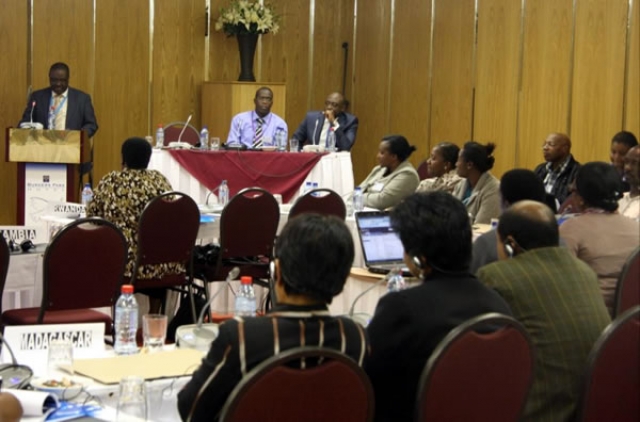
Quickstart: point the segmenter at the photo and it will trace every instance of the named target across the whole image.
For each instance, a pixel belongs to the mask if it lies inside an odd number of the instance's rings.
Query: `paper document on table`
[[[134,375],[139,376],[147,380],[191,375],[200,364],[204,354],[200,351],[189,349],[178,349],[147,354],[140,354],[98,359],[79,359],[74,361],[74,372],[92,378],[104,384],[115,384],[120,382],[122,377]]]

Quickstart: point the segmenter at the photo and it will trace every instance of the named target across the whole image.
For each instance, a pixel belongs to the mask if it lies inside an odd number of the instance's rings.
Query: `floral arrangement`
[[[215,24],[215,28],[218,32],[222,30],[227,36],[235,36],[239,34],[258,34],[277,33],[279,29],[279,21],[280,17],[276,14],[272,6],[268,4],[262,4],[258,1],[244,0],[233,0],[228,7],[220,9],[220,15]]]

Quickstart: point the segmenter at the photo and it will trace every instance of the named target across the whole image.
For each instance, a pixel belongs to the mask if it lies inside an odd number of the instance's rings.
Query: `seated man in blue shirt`
[[[288,139],[288,128],[286,122],[281,118],[270,111],[273,104],[273,93],[271,89],[267,87],[261,87],[256,92],[254,100],[255,110],[239,113],[233,117],[226,144],[238,146],[243,145],[249,148],[261,148],[264,146],[271,146],[275,145],[276,133],[281,132],[285,140]]]

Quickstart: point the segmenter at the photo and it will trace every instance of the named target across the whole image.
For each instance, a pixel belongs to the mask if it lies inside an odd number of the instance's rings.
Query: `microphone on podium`
[[[42,124],[37,122],[33,122],[33,115],[36,104],[35,100],[31,102],[30,122],[24,122],[19,125],[20,128],[27,129],[38,129],[42,130],[44,127]]]
[[[183,127],[179,134],[177,141],[171,142],[168,145],[169,148],[186,149],[191,149],[192,145],[187,142],[183,142],[182,143],[181,138],[188,126],[192,117],[192,114],[190,114]]]
[[[192,348],[204,351],[208,350],[211,342],[215,339],[218,334],[217,324],[209,323],[203,325],[204,316],[216,297],[227,287],[231,289],[230,282],[238,277],[240,271],[239,267],[234,267],[228,274],[225,280],[225,286],[216,292],[202,309],[200,313],[196,324],[180,326],[176,331],[176,337],[179,348]]]

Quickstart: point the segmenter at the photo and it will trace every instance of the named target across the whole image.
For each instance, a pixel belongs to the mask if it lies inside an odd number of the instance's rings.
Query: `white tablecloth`
[[[311,171],[302,186],[308,181],[317,182],[319,188],[330,188],[345,198],[354,190],[354,178],[350,152],[341,152],[324,155]],[[202,185],[174,159],[168,151],[154,149],[148,168],[160,171],[169,180],[173,189],[187,194],[199,203],[205,203],[208,189]]]

